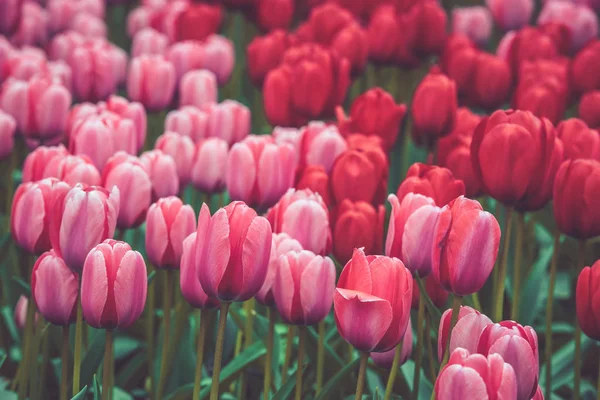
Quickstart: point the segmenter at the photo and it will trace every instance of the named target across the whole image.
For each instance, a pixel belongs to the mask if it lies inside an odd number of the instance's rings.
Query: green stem
[[[230,303],[226,302],[221,304],[221,309],[220,313],[217,338],[214,358],[212,382],[210,400],[218,400],[219,394],[219,384],[224,340],[228,309],[229,309]]]
[[[429,366],[431,378],[431,382],[435,382],[436,376],[436,364],[434,356],[432,343],[430,335],[431,333],[431,326],[430,317],[431,316],[427,315],[425,321],[425,334],[424,338],[426,342],[426,345],[428,354]]]
[[[497,321],[501,321],[503,318],[504,292],[505,288],[506,271],[508,254],[510,245],[510,240],[513,216],[512,209],[507,207],[506,210],[506,228],[502,251],[500,257],[498,277],[496,295],[494,312],[493,316],[493,320]]]
[[[169,353],[170,335],[171,325],[170,321],[171,313],[172,281],[173,277],[172,270],[166,269],[165,271],[163,309],[163,338],[161,360],[160,373],[157,387],[156,398],[158,400],[163,398],[164,386],[166,381],[167,369],[167,364]]]
[[[32,348],[31,357],[30,369],[28,372],[31,376],[37,379],[29,379],[29,391],[31,400],[37,400],[37,390],[36,390],[40,383],[39,379],[40,373],[39,375],[38,354],[40,345],[42,329],[43,329],[44,319],[40,316],[37,320],[36,326],[33,327],[34,331],[33,336],[33,344]]]
[[[70,345],[69,340],[69,325],[67,325],[62,327],[62,345],[61,368],[61,375],[60,396],[60,400],[66,400],[68,395],[68,380],[67,373],[68,369],[69,349]]]
[[[202,373],[203,366],[204,352],[206,334],[208,329],[208,316],[209,310],[204,310],[200,309],[199,312],[199,318],[200,322],[197,347],[196,368],[195,378],[194,385],[193,400],[200,400],[200,393]]]
[[[323,319],[318,325],[318,333],[319,335],[317,351],[317,367],[316,390],[316,395],[319,394],[323,386],[324,369],[325,359],[325,322]]]
[[[295,326],[289,325],[286,340],[286,349],[283,367],[282,370],[282,386],[286,382],[291,361],[292,353],[293,341],[295,334]]]
[[[524,213],[518,213],[516,230],[515,245],[515,252],[513,276],[513,296],[511,306],[511,320],[518,320],[519,301],[521,282],[521,268],[522,254],[524,241],[523,241],[525,226],[525,219]]]
[[[102,400],[109,400],[111,397],[111,388],[110,384],[111,380],[112,363],[113,347],[113,334],[112,330],[106,330],[105,352],[104,355],[103,377],[102,388]]]
[[[420,377],[421,373],[423,334],[423,328],[425,312],[425,308],[424,305],[425,301],[423,292],[420,292],[419,304],[418,308],[417,329],[417,340],[416,344],[415,365],[415,370],[413,384],[413,399],[418,399],[419,393]]]
[[[265,362],[265,371],[263,391],[264,395],[264,400],[269,400],[270,390],[271,390],[272,372],[272,366],[273,346],[274,338],[275,316],[275,312],[269,307],[268,309],[267,307],[268,321],[267,352]]]
[[[597,385],[597,400],[600,400],[600,366],[598,369],[599,371]]]
[[[24,331],[24,345],[25,347],[23,357],[21,363],[21,369],[19,377],[19,384],[18,399],[25,399],[27,395],[28,381],[30,375],[30,365],[33,351],[34,341],[34,329],[33,325],[34,323],[35,307],[32,298],[29,298],[27,306],[26,319]]]
[[[362,400],[362,394],[364,389],[364,385],[365,379],[368,360],[369,354],[361,352],[360,359],[360,366],[357,383],[356,389],[355,400]]]
[[[498,281],[499,263],[500,259],[497,259],[495,263],[494,267],[492,271],[492,299],[495,300],[497,295],[496,293]],[[493,214],[499,222],[501,219],[501,212],[502,210],[500,202],[496,201]],[[494,305],[492,302],[492,312]],[[489,197],[488,200],[492,200]]]
[[[475,309],[479,311],[482,311],[482,307],[480,302],[479,297],[477,292],[476,292],[471,295],[473,303]]]
[[[146,329],[147,351],[148,373],[149,383],[150,381],[149,392],[153,394],[154,386],[154,375],[153,371],[154,349],[154,323],[155,301],[155,293],[156,293],[154,280],[148,284],[148,291],[146,311]]]
[[[446,345],[444,353],[444,357],[442,363],[440,367],[440,372],[448,361],[449,357],[452,332],[455,326],[458,319],[459,314],[462,300],[462,297],[454,294],[453,299],[453,305],[452,310],[450,327],[448,335],[446,342]]]
[[[303,368],[305,348],[306,326],[298,326],[298,336],[299,342],[298,349],[297,364],[296,379],[295,396],[295,400],[302,400],[303,378]]]
[[[553,350],[552,339],[553,339],[552,332],[553,306],[554,289],[556,280],[557,264],[560,242],[560,233],[557,229],[554,236],[554,245],[549,277],[548,290],[546,309],[546,321],[545,342],[546,370],[545,398],[549,399],[551,398],[552,372],[552,354]]]
[[[48,365],[49,359],[49,329],[42,329],[42,359],[40,375],[39,383],[36,388],[36,399],[39,399],[40,395],[40,390],[46,387],[46,380],[47,370],[46,366]]]
[[[576,317],[575,328],[575,353],[574,366],[575,370],[574,389],[574,400],[579,400],[580,396],[581,368],[581,327]],[[579,245],[577,259],[576,271],[578,275],[581,270],[585,265],[585,240],[580,240]]]
[[[256,299],[252,298],[245,302],[244,305],[245,314],[246,316],[244,330],[244,349],[247,349],[253,342],[253,332],[255,300]],[[245,371],[240,374],[239,385],[239,398],[245,398],[245,394],[247,389],[247,379]]]
[[[393,390],[395,380],[399,367],[403,344],[403,340],[402,339],[395,349],[394,356],[391,369],[389,374],[388,379],[386,386],[386,390],[384,396],[384,400],[390,400]]]
[[[82,338],[82,327],[83,325],[81,300],[78,296],[77,303],[77,313],[75,331],[74,353],[72,393],[75,394],[80,391],[80,376],[81,360]]]

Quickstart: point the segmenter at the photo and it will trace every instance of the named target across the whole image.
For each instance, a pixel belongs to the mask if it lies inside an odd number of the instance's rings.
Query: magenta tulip
[[[459,312],[457,322],[451,333],[449,354],[453,353],[457,348],[463,348],[467,350],[471,353],[477,353],[477,342],[481,333],[486,326],[493,322],[487,316],[472,308],[467,306],[462,306]],[[440,322],[438,334],[438,360],[441,362],[445,353],[450,329],[452,310],[448,309],[443,314]]]

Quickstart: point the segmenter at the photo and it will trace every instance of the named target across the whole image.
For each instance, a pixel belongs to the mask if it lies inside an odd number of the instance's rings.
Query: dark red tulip
[[[580,100],[578,112],[579,112],[579,117],[584,121],[593,129],[600,128],[600,91],[592,91],[583,95]]]
[[[512,84],[512,76],[510,68],[507,62],[496,56],[483,52],[479,52],[476,61],[473,79],[469,92],[471,93],[470,99],[475,105],[489,110],[498,108],[507,100]]]
[[[270,31],[274,29],[287,29],[291,23],[295,7],[294,0],[259,0],[257,5],[253,6],[258,8],[256,11],[257,15],[257,20],[260,26],[265,30]]]
[[[222,10],[220,6],[216,5],[210,5],[202,3],[189,3],[187,7],[181,12],[177,16],[174,26],[176,30],[176,41],[193,40],[203,40],[212,34],[217,32],[221,23],[222,15]]]
[[[256,36],[250,43],[247,48],[247,66],[250,77],[256,86],[261,86],[268,72],[277,67],[282,62],[284,52],[291,46],[291,39],[287,32],[282,30],[275,30],[264,36]]]
[[[597,72],[597,66],[600,65],[600,40],[593,40],[585,47],[577,53],[573,60],[571,68],[571,81],[574,87],[574,90],[580,93],[584,93],[594,90],[600,90],[600,76]]]
[[[557,135],[562,141],[564,148],[564,155],[565,159],[591,158],[592,159],[600,160],[600,133],[596,130],[590,129],[584,121],[576,118],[572,118],[563,121],[556,127]]]
[[[421,163],[415,163],[409,169],[405,178],[399,187],[397,193],[398,199],[402,200],[406,194],[411,193],[420,194],[432,198],[437,206],[442,207],[458,197],[465,194],[465,185],[460,179],[456,179],[449,169],[432,165],[428,165]]]
[[[599,299],[600,283],[600,260],[594,263],[591,267],[585,267],[579,275],[577,283],[576,294],[576,302],[577,318],[582,330],[586,335],[595,340],[600,340],[600,303]]]
[[[332,203],[329,184],[329,178],[323,166],[317,165],[309,165],[304,169],[296,186],[296,189],[300,190],[304,189],[308,189],[320,195],[327,206],[330,206]]]

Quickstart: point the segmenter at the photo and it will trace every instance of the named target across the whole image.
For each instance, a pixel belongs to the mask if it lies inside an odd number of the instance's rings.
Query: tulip
[[[194,159],[191,172],[191,179],[192,183],[197,190],[206,193],[211,193],[222,192],[225,187],[226,171],[229,148],[227,142],[216,137],[200,141],[196,145]]]
[[[107,26],[103,19],[99,18],[87,13],[78,13],[73,19],[70,24],[70,28],[74,31],[79,33],[86,38],[91,39],[106,39],[108,35]]]
[[[22,174],[22,182],[29,182],[38,181],[44,178],[58,175],[58,165],[63,158],[69,154],[66,148],[61,143],[60,145],[51,147],[41,146],[32,151],[26,158],[24,162]]]
[[[406,112],[406,105],[402,104],[398,105],[395,102],[393,97],[387,92],[380,88],[374,88],[364,93],[355,99],[352,104],[349,117],[345,116],[342,109],[339,106],[337,110],[338,123],[343,136],[347,136],[351,133],[360,133],[369,136],[373,135],[382,137],[385,150],[390,150],[395,143],[400,130],[400,126]]]
[[[165,54],[169,44],[169,40],[167,36],[149,27],[140,30],[133,36],[131,54],[132,57],[138,57],[142,55],[163,55]]]
[[[197,144],[199,141],[208,137],[208,123],[209,117],[208,113],[193,106],[185,106],[176,110],[170,111],[167,115],[165,121],[165,131],[175,132],[181,135],[190,137]]]
[[[208,137],[218,137],[227,141],[230,146],[246,138],[250,132],[251,122],[251,114],[250,109],[238,102],[233,100],[226,100],[220,103],[208,105],[205,109],[208,115]]]
[[[594,129],[600,128],[600,91],[591,91],[583,95],[579,103],[578,110],[579,117],[590,127]]]
[[[460,196],[465,194],[465,185],[461,180],[455,179],[451,171],[442,167],[432,166],[420,163],[415,163],[410,167],[404,180],[400,185],[397,192],[398,199],[402,199],[409,193],[417,193],[433,199],[435,205],[441,207]]]
[[[413,120],[413,129],[412,134],[415,141],[421,144],[426,144],[431,148],[436,139],[450,133],[454,127],[456,119],[457,105],[457,97],[456,84],[443,74],[433,74],[429,73],[421,82],[415,91],[411,108],[411,113]]]
[[[388,200],[392,206],[392,214],[389,224],[385,247],[385,254],[390,257],[395,257],[403,260],[408,269],[415,275],[425,277],[431,272],[432,258],[431,248],[433,244],[434,232],[441,210],[440,208],[435,206],[433,199],[418,194],[408,193],[401,202],[394,194],[389,195]]]
[[[42,72],[47,68],[48,62],[45,53],[40,49],[33,47],[25,47],[19,50],[13,48],[7,41],[2,47],[3,59],[0,59],[3,63],[3,68],[0,72],[0,78],[5,79],[12,77],[21,80],[27,81],[35,75]]]
[[[54,32],[60,31],[66,29],[69,25],[72,19],[79,13],[86,13],[103,19],[105,12],[105,3],[101,0],[48,0],[47,9],[50,14],[51,28]]]
[[[49,16],[45,9],[38,4],[31,2],[26,2],[22,5],[21,18],[17,29],[10,38],[13,45],[21,47],[25,45],[40,46],[44,46],[48,40],[48,28]]]
[[[600,340],[600,324],[597,318],[599,308],[599,304],[597,300],[597,295],[600,282],[600,262],[596,261],[591,267],[587,266],[580,273],[577,281],[576,294],[576,309],[578,322],[582,330],[586,335],[595,340]]]
[[[54,178],[49,178],[34,182],[27,182],[20,185],[16,190],[12,201],[11,220],[11,232],[16,243],[22,248],[28,252],[38,254],[46,251],[51,248],[50,236],[50,226],[54,208],[55,201],[70,190],[69,185]]]
[[[284,321],[289,324],[300,325],[314,325],[326,317],[331,308],[335,286],[336,273],[334,263],[330,258],[320,256],[306,250],[298,252],[291,251],[282,255],[279,260],[279,267],[276,272],[276,277],[273,287],[274,296],[278,311]]]
[[[504,104],[510,93],[512,85],[512,76],[510,66],[507,62],[499,57],[483,52],[479,52],[476,59],[474,75],[471,83],[467,89],[467,96],[472,103],[489,110],[494,110]],[[493,81],[493,85],[489,84]]]
[[[180,99],[180,105],[184,106],[189,105],[195,106],[200,108],[208,104],[217,102],[218,98],[217,89],[217,83],[216,76],[211,71],[205,70],[194,70],[186,73],[182,78],[179,85]]]
[[[456,324],[450,333],[450,329],[452,310],[449,309],[444,312],[441,318],[438,335],[438,359],[441,363],[443,356],[447,350],[448,340],[448,335],[451,333],[448,353],[452,354],[457,348],[463,348],[472,353],[477,353],[477,345],[480,334],[492,322],[487,316],[472,308],[467,306],[461,306]]]
[[[336,158],[346,150],[348,146],[346,142],[335,125],[328,125],[318,122],[310,122],[306,127],[302,128],[299,135],[301,136],[299,145],[300,159],[300,168],[309,165],[315,166],[319,165],[324,167],[325,171],[330,172]]]
[[[288,127],[282,127],[278,126],[273,129],[271,135],[276,144],[289,144],[294,148],[296,157],[301,160],[302,140],[307,132],[314,132],[315,137],[318,136],[320,132],[328,125],[320,121],[315,122],[311,122],[308,126],[300,128]],[[327,139],[332,139],[333,135],[337,139],[339,133],[335,129],[330,132],[332,135],[327,135]],[[328,155],[323,155],[327,160],[332,157]],[[314,126],[315,130],[309,129]],[[322,155],[317,153],[319,158]],[[311,145],[313,141],[309,141]],[[325,141],[329,143],[329,140]]]
[[[371,204],[361,201],[355,202],[345,199],[335,208],[332,220],[333,230],[333,254],[340,263],[347,263],[351,258],[355,248],[364,248],[365,254],[379,254],[383,246],[383,238],[385,210],[382,204],[375,208]]]
[[[106,108],[107,110],[116,114],[123,118],[132,120],[136,128],[137,146],[138,151],[142,149],[146,141],[147,121],[147,116],[144,107],[139,102],[129,102],[126,98],[118,96],[110,96],[106,103],[100,103],[101,108]]]
[[[554,194],[553,209],[556,223],[560,231],[570,236],[580,239],[586,239],[600,235],[600,214],[598,208],[593,206],[595,202],[594,200],[600,192],[600,162],[595,160],[580,159],[578,160],[567,160],[562,163],[556,175],[554,186]]]
[[[395,8],[391,5],[384,4],[376,9],[370,19],[367,32],[369,45],[369,58],[377,62],[387,63],[395,61],[396,55],[396,51],[398,47],[397,41],[402,37],[399,18],[397,18]]]
[[[600,78],[593,74],[596,66],[600,59],[600,40],[592,40],[584,48],[579,51],[573,59],[571,66],[571,82],[576,92],[584,93],[595,90],[600,90]]]
[[[216,75],[219,85],[224,85],[230,78],[234,68],[235,60],[235,53],[233,43],[228,39],[219,35],[210,35],[204,44],[205,59],[202,68],[209,70]]]
[[[26,323],[27,312],[29,300],[25,295],[21,295],[18,300],[15,306],[14,311],[14,320],[15,324],[19,330],[24,330]],[[36,321],[38,316],[36,312]]]
[[[435,306],[439,308],[443,307],[446,303],[449,296],[449,292],[445,290],[435,278],[434,276],[430,274],[422,280],[424,284],[426,291],[427,295]],[[414,281],[413,286],[412,309],[419,309],[420,299],[420,289],[418,286],[418,282]]]
[[[328,254],[331,248],[331,232],[329,224],[329,215],[327,207],[319,195],[307,190],[297,191],[294,189],[289,189],[273,207],[268,212],[266,216],[270,223],[274,233],[286,233],[301,244],[304,249],[320,255]]]
[[[21,19],[22,6],[24,2],[23,0],[11,0],[0,3],[0,33],[7,35],[11,34],[15,30],[16,30]]]
[[[78,184],[64,195],[57,197],[53,211],[54,218],[51,222],[50,231],[50,241],[58,256],[63,258],[65,262],[69,267],[77,272],[81,270],[88,254],[93,247],[114,235],[120,203],[118,187],[113,187],[110,192],[106,189],[94,186],[86,187]]]
[[[74,323],[76,318],[76,307],[78,294],[79,284],[78,276],[71,270],[67,266],[61,258],[56,255],[55,251],[50,250],[39,257],[33,268],[31,279],[31,291],[37,307],[42,316],[48,321],[54,325],[65,326]]]
[[[196,40],[201,41],[205,39],[210,35],[218,31],[222,17],[222,11],[220,5],[212,5],[192,2],[187,5],[177,16],[173,23],[175,28],[175,40],[179,41],[188,40]]]
[[[263,285],[260,290],[256,295],[256,299],[259,303],[269,307],[275,307],[274,285],[278,271],[280,268],[280,257],[290,252],[299,252],[303,250],[302,245],[297,240],[292,238],[287,233],[274,233],[272,236],[272,245],[267,274]]]
[[[145,152],[140,156],[140,160],[144,166],[150,178],[152,185],[152,197],[153,201],[162,198],[177,195],[179,192],[179,179],[176,164],[174,160],[171,156],[164,153],[160,150],[153,150]]]
[[[257,20],[260,26],[265,30],[270,31],[276,29],[285,29],[289,27],[294,13],[295,5],[293,0],[258,0]]]
[[[480,334],[477,346],[477,352],[484,355],[495,354],[502,356],[506,363],[510,364],[515,371],[517,378],[517,400],[528,400],[536,394],[539,370],[538,357],[538,341],[536,333],[534,329],[528,326],[524,327],[513,321],[503,321],[499,323],[487,325]]]
[[[556,128],[557,136],[560,138],[564,146],[564,155],[566,159],[571,159],[588,158],[600,160],[600,133],[596,130],[590,129],[584,121],[576,118],[572,118],[562,121]]]
[[[432,249],[432,272],[435,277],[445,289],[459,296],[464,296],[479,291],[489,276],[496,260],[500,242],[500,226],[492,214],[484,211],[479,202],[460,196],[442,208],[434,233],[434,239]]]
[[[486,44],[491,34],[493,25],[492,16],[490,12],[486,7],[480,6],[472,6],[470,7],[455,8],[452,12],[452,29],[453,33],[464,34],[472,40],[480,45]]]
[[[291,37],[285,30],[274,30],[263,36],[255,36],[247,47],[246,54],[248,73],[255,86],[261,87],[264,80],[268,72],[276,68],[281,63],[284,53],[291,45]]]
[[[175,90],[176,80],[175,69],[171,63],[161,56],[151,55],[144,55],[131,60],[127,80],[127,89],[128,97],[134,101],[138,101],[144,105],[148,111],[158,111],[164,109],[170,104]]]
[[[510,35],[510,31],[506,36],[506,42],[500,44],[498,55],[505,53],[506,59],[511,66],[513,73],[517,73],[522,62],[528,60],[530,61],[542,59],[552,59],[558,56],[559,52],[559,46],[553,37],[539,29],[531,27],[526,27],[519,30],[515,35]]]
[[[140,317],[145,305],[147,292],[147,272],[144,260],[140,253],[132,250],[128,243],[107,239],[90,250],[89,254],[86,258],[81,277],[81,301],[83,316],[89,325],[98,329],[128,328]]]
[[[183,240],[180,267],[180,286],[182,295],[187,302],[195,308],[206,309],[218,307],[219,303],[217,299],[208,296],[204,291],[198,279],[196,271],[196,241],[197,233],[193,232]]]
[[[544,396],[541,387],[538,385],[535,395],[533,396],[531,400],[544,400]]]
[[[402,348],[400,356],[399,365],[403,365],[407,361],[410,356],[412,352],[413,346],[413,339],[412,326],[410,317],[408,323],[404,336],[402,340]],[[396,350],[394,349],[382,353],[378,352],[373,352],[369,354],[375,364],[376,365],[382,368],[391,369]],[[413,290],[415,287],[413,285]]]
[[[570,49],[573,51],[578,51],[591,40],[598,36],[598,18],[592,9],[585,5],[570,3],[572,2],[552,1],[546,3],[540,13],[537,21],[538,25],[550,22],[560,23],[567,26],[570,33]]]
[[[67,155],[61,158],[57,165],[56,177],[71,186],[81,183],[85,185],[93,186],[97,186],[101,185],[101,175],[90,159],[84,155]]]
[[[534,9],[534,5],[532,0],[513,0],[509,1],[491,0],[486,0],[486,4],[491,12],[495,22],[499,27],[505,31],[508,31],[520,28],[528,24]]]
[[[135,228],[143,222],[151,202],[152,188],[152,184],[149,176],[143,164],[137,157],[129,155],[124,152],[116,152],[107,162],[104,167],[102,174],[102,186],[108,190],[114,187],[118,187],[120,194],[120,204],[117,222],[117,227],[122,230]]]
[[[439,54],[443,48],[446,40],[446,34],[447,16],[445,11],[437,1],[430,0],[417,3],[413,10],[408,10],[417,23],[417,34],[415,35],[414,50],[419,56],[426,56]]]
[[[48,58],[52,60],[68,60],[73,51],[79,46],[84,44],[86,40],[80,33],[70,30],[54,36],[50,42],[48,48]]]
[[[6,113],[0,110],[0,160],[5,158],[11,154],[13,150],[14,144],[14,138],[15,132],[17,125],[16,121],[13,117]]]
[[[238,200],[219,210],[211,217],[207,204],[203,204],[198,220],[196,248],[196,270],[202,287],[208,295],[225,302],[237,301],[241,302],[250,299],[261,289],[266,277],[272,241],[272,234],[270,224],[265,218],[257,216],[256,212]]]
[[[366,256],[362,249],[356,249],[352,258],[343,269],[334,294],[334,311],[335,321],[339,332],[342,337],[360,351],[367,352],[385,352],[395,347],[400,341],[404,335],[410,318],[410,300],[412,296],[412,279],[409,272],[400,260],[381,256]]]
[[[226,185],[232,199],[237,199],[264,208],[274,205],[279,199],[293,184],[297,161],[292,147],[288,144],[278,145],[272,142],[269,137],[259,136],[250,136],[241,142],[235,144],[231,149],[228,156],[226,172]]]
[[[205,53],[204,48],[201,42],[190,40],[187,41],[177,42],[170,46],[165,54],[166,59],[172,63],[175,69],[177,82],[180,82],[181,79],[186,73],[203,68],[205,57]]]
[[[468,350],[459,348],[452,353],[448,363],[440,372],[435,383],[434,392],[436,398],[447,400],[458,400],[466,397],[498,399],[517,399],[517,382],[518,376],[510,364],[504,361],[500,354],[491,354],[486,357],[480,354],[470,354]]]
[[[190,175],[194,159],[195,146],[192,140],[188,137],[172,132],[166,132],[158,138],[155,145],[155,149],[161,150],[164,153],[171,156],[175,161],[180,183],[180,189],[182,189],[186,186],[190,179]]]
[[[325,170],[322,166],[307,166],[303,171],[295,187],[298,190],[308,189],[315,193],[319,194],[326,205],[330,206],[332,202],[331,197],[329,183],[329,178]]]

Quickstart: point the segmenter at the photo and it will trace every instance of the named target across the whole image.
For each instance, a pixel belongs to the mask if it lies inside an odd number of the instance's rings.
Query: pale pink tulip
[[[132,57],[138,57],[145,54],[150,55],[164,55],[168,47],[169,43],[167,36],[151,28],[144,28],[136,33],[133,37],[131,53]]]
[[[219,137],[227,141],[230,146],[244,139],[250,133],[251,123],[251,114],[249,109],[242,104],[234,100],[226,100],[220,103],[207,105],[204,109],[207,113],[209,117],[208,128],[208,137]]]
[[[0,110],[0,160],[5,158],[11,154],[13,150],[14,144],[14,137],[17,125],[17,124],[14,118],[8,114]]]
[[[193,106],[185,106],[175,110],[171,111],[167,114],[165,122],[165,131],[172,131],[191,138],[196,143],[208,137],[208,127],[209,115],[205,112]]]
[[[157,111],[166,108],[172,100],[174,94],[176,82],[176,72],[173,64],[161,56],[153,55],[145,55],[132,59],[129,68],[127,82],[127,92],[130,99],[141,103],[150,111]]]
[[[186,73],[193,70],[204,68],[203,62],[204,64],[205,53],[203,44],[201,42],[189,40],[175,43],[168,48],[165,55],[166,59],[171,62],[175,69],[176,79],[178,83]]]
[[[204,43],[204,61],[201,67],[212,71],[216,76],[219,84],[222,85],[228,81],[233,71],[235,60],[235,53],[233,45],[230,40],[223,36],[214,34],[208,37]]]
[[[179,178],[177,172],[177,167],[174,160],[171,156],[164,153],[160,150],[151,150],[143,153],[140,158],[148,173],[152,183],[153,201],[165,197],[173,196],[179,194]]]
[[[197,190],[206,193],[214,193],[223,191],[225,187],[225,183],[227,163],[229,148],[227,142],[219,138],[210,138],[199,141],[196,145],[194,160],[190,176],[192,183]]]
[[[183,247],[180,268],[180,287],[182,295],[187,302],[194,307],[202,309],[211,308],[215,308],[219,306],[219,300],[208,296],[201,286],[196,269],[196,241],[197,233],[193,232],[183,242]]]
[[[218,101],[217,83],[215,75],[211,72],[207,70],[192,70],[183,75],[179,85],[180,101],[180,105],[183,106],[191,105],[200,108],[204,106]]]
[[[452,9],[452,29],[453,33],[461,34],[465,35],[478,44],[483,45],[488,41],[492,32],[493,24],[492,16],[488,8],[481,6],[471,6]]]
[[[477,344],[479,336],[485,327],[493,322],[487,316],[472,308],[467,306],[461,306],[456,324],[451,334],[449,353],[451,354],[456,348],[463,348],[472,353],[477,353]],[[452,310],[448,309],[443,313],[438,330],[438,362],[442,360],[445,353],[450,327]]]
[[[155,145],[155,149],[158,149],[171,156],[175,161],[180,182],[180,189],[183,189],[188,183],[190,179],[192,168],[194,162],[195,146],[193,142],[189,137],[173,132],[166,132],[158,138]]]

